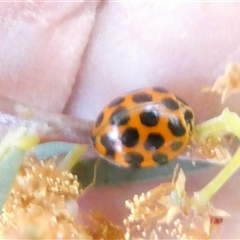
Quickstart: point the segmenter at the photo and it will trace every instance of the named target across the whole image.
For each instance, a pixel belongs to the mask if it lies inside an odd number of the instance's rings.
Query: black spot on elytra
[[[176,101],[171,98],[164,98],[161,103],[169,109],[171,110],[175,110],[179,109],[179,104],[176,102],[178,101]]]
[[[130,167],[135,168],[139,168],[141,163],[142,162],[144,158],[143,158],[142,154],[141,154],[137,152],[128,152],[130,153],[126,153],[124,157],[125,161],[129,164]]]
[[[104,116],[103,112],[101,112],[98,117],[95,123],[95,127],[99,127],[104,117]]]
[[[168,127],[173,135],[177,137],[183,136],[186,132],[186,130],[183,126],[181,122],[177,117],[174,116],[170,118],[168,123]]]
[[[183,143],[180,141],[174,141],[171,145],[172,152],[173,151],[177,151],[182,147]]]
[[[167,155],[163,153],[161,153],[157,152],[153,154],[153,160],[159,164],[160,165],[162,165],[168,163],[169,160]]]
[[[184,118],[188,126],[190,126],[190,131],[192,131],[193,127],[193,115],[192,111],[188,110],[186,110],[184,114]]]
[[[100,142],[101,140],[101,144],[105,147],[106,152],[105,155],[114,158],[115,154],[115,144],[113,140],[114,139],[112,139],[106,134],[102,136]]]
[[[188,110],[186,110],[184,114],[184,118],[186,122],[191,122],[193,118],[193,114],[192,111]]]
[[[147,138],[144,144],[145,149],[148,150],[155,150],[159,148],[163,145],[165,141],[162,135],[158,133],[150,133]]]
[[[91,136],[91,140],[94,146],[95,146],[96,138],[95,136]]]
[[[139,115],[141,123],[146,126],[151,127],[156,126],[158,124],[159,118],[159,112],[155,109],[151,109],[153,110],[145,110]]]
[[[152,101],[152,96],[149,94],[144,92],[140,92],[140,93],[133,94],[132,97],[132,101],[136,103],[148,102]]]
[[[152,89],[157,92],[162,93],[168,93],[168,92],[165,88],[161,87],[153,87]]]
[[[111,114],[113,115],[111,115],[109,120],[111,124],[116,126],[125,125],[127,124],[130,118],[128,112],[127,108],[125,107],[119,107]]]
[[[118,105],[124,101],[126,99],[123,97],[119,97],[117,98],[110,102],[111,103],[107,106],[110,107],[114,107]]]
[[[135,128],[130,127],[126,129],[123,133],[121,137],[121,141],[124,146],[129,147],[134,147],[138,142],[139,138],[139,134],[137,129]]]

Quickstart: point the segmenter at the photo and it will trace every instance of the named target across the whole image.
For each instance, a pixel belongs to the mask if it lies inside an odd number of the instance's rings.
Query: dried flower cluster
[[[87,223],[88,226],[92,226],[88,229],[90,235],[94,238],[92,239],[107,240],[111,240],[109,239],[116,240],[125,240],[124,233],[122,229],[118,226],[115,225],[111,222],[100,215],[98,214],[93,214],[86,217],[84,217],[84,222]]]
[[[221,95],[221,103],[223,103],[225,102],[227,98],[236,93],[239,93],[240,91],[240,64],[238,63],[230,63],[226,66],[224,75],[221,76],[217,78],[217,79],[212,87],[206,87],[202,90],[209,92],[207,91],[215,92]]]
[[[206,138],[202,139],[199,139],[197,135],[193,136],[191,140],[192,140],[191,145],[188,146],[188,148],[194,155],[196,157],[204,158],[204,160],[206,160],[212,163],[220,164],[224,165],[231,159],[232,155],[229,150],[230,148],[231,150],[232,146],[230,146],[231,141],[229,140],[225,142],[223,137],[219,137],[214,135],[210,135]]]
[[[38,238],[47,239],[67,239],[76,238],[91,239],[91,236],[88,235],[84,228],[80,227],[75,223],[74,216],[71,212],[78,212],[76,200],[80,193],[80,187],[76,177],[68,172],[60,171],[56,168],[53,160],[39,162],[33,158],[25,160],[20,170],[13,187],[9,195],[0,218],[0,238],[18,238],[33,239]]]
[[[206,206],[198,208],[199,207],[193,207],[192,202],[190,197],[188,197],[185,191],[185,176],[181,170],[176,180],[164,183],[146,193],[143,193],[139,196],[135,195],[132,201],[127,201],[126,206],[130,209],[131,213],[124,221],[127,230],[125,235],[126,239],[195,239],[210,239],[217,225],[219,225],[224,217],[228,216],[228,214],[222,210],[216,209],[210,204]]]

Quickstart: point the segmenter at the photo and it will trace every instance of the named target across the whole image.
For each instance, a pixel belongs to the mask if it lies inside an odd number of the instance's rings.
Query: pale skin
[[[239,3],[169,3],[119,2],[59,3],[18,3],[18,4],[8,3],[0,3],[1,8],[0,13],[4,20],[0,40],[0,82],[1,86],[0,94],[45,109],[87,119],[94,120],[102,108],[115,97],[137,88],[155,86],[163,86],[181,97],[193,107],[197,122],[201,122],[217,115],[226,107],[240,114],[239,95],[233,96],[221,106],[220,97],[215,94],[201,92],[201,88],[213,84],[217,77],[222,74],[227,63],[240,61],[239,39],[240,33],[239,27],[240,21],[239,13],[240,7]],[[99,212],[119,225],[128,212],[124,207],[124,201],[136,194],[156,186],[160,182],[147,182],[118,187],[107,187],[90,191],[81,202],[81,207],[84,211],[93,210]],[[238,172],[213,200],[216,206],[232,214],[232,218],[225,221],[221,233],[221,239],[239,238],[239,205],[240,195],[238,189],[239,175]],[[187,190],[196,191],[203,187],[217,172],[213,170],[187,176]]]

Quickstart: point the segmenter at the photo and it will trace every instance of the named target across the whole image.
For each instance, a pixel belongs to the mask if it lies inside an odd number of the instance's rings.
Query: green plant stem
[[[236,137],[240,138],[240,120],[239,116],[235,113],[234,112],[230,112],[228,109],[224,109],[221,115],[196,126],[196,128],[197,134],[199,138],[203,138],[207,136],[216,134],[217,135],[222,135],[225,133],[231,133],[235,135]]]
[[[196,126],[196,129],[198,137],[203,138],[207,136],[221,133],[226,131],[226,127],[225,123],[222,118],[222,115],[216,117],[205,122]]]
[[[196,127],[198,137],[204,139],[206,136],[218,134],[219,135],[226,133],[231,133],[240,139],[240,120],[239,116],[235,113],[231,112],[227,109],[225,109],[220,116],[214,118],[201,124]],[[206,205],[210,200],[240,167],[240,146],[232,158],[228,163],[217,175],[214,179],[210,182],[201,190],[194,195],[192,199],[194,205],[196,204]],[[197,204],[196,200],[199,202]]]
[[[240,146],[238,149],[231,160],[229,162],[217,175],[214,179],[210,182],[201,190],[197,193],[197,196],[201,203],[204,204],[208,203],[210,200],[220,189],[230,178],[238,169],[240,166]]]

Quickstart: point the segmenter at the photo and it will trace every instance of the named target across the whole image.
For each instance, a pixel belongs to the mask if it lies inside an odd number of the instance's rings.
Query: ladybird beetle
[[[125,167],[150,167],[163,164],[173,160],[186,148],[194,125],[194,117],[192,109],[182,100],[162,87],[155,87],[137,90],[115,99],[107,106],[103,110],[99,115],[92,129],[92,141],[99,154],[114,162],[116,164]]]

